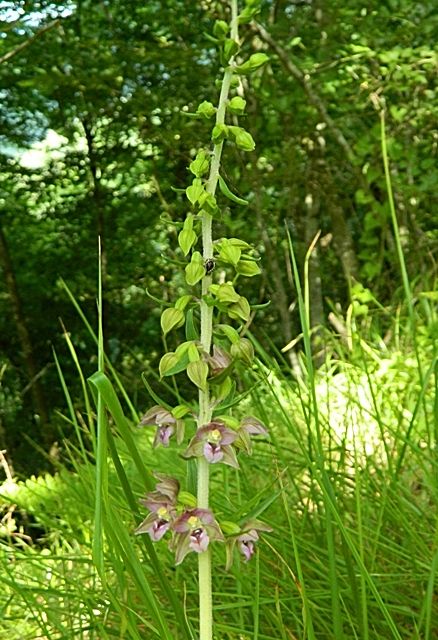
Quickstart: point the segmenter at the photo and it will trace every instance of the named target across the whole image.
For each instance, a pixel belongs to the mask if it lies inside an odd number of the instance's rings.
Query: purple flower
[[[159,541],[164,535],[170,527],[172,516],[171,512],[164,507],[160,507],[156,512],[151,512],[143,521],[135,531],[136,535],[148,533],[153,541]]]
[[[157,428],[153,444],[154,449],[160,444],[165,447],[168,447],[170,438],[176,433],[177,442],[180,443],[184,436],[184,424],[182,420],[178,420],[166,409],[158,405],[156,405],[143,415],[138,426],[156,426]]]
[[[141,504],[149,509],[150,513],[136,529],[134,534],[148,533],[153,541],[157,541],[161,539],[170,527],[172,522],[176,516],[177,499],[179,491],[179,483],[176,479],[160,474],[154,474],[158,481],[155,491],[148,493],[144,498],[140,500]]]
[[[231,536],[227,539],[226,546],[227,555],[226,570],[230,570],[233,560],[233,553],[236,543],[238,549],[243,556],[245,562],[248,562],[253,556],[255,552],[255,544],[259,539],[258,531],[271,532],[272,528],[261,521],[253,519],[249,521],[242,526],[239,534]]]
[[[245,562],[249,561],[252,557],[255,551],[254,543],[259,539],[258,533],[254,528],[246,533],[242,534],[237,538],[237,542],[239,550],[242,554],[244,556]]]
[[[182,514],[173,522],[172,527],[174,533],[174,537],[172,541],[172,547],[175,552],[175,560],[177,565],[181,563],[187,554],[191,551],[198,553],[206,551],[210,542],[214,540],[223,541],[224,538],[219,526],[210,510],[197,508],[186,511]]]
[[[226,427],[224,423],[220,421],[213,421],[198,429],[195,435],[190,442],[184,454],[185,457],[199,457],[204,456],[206,460],[212,464],[219,462],[238,468],[238,464],[235,452],[231,444],[236,440],[237,436],[236,432]]]

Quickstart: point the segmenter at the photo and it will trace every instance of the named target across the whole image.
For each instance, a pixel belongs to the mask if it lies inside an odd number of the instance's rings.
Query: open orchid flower
[[[155,448],[160,445],[168,448],[170,439],[175,433],[178,444],[182,442],[184,435],[184,422],[175,418],[169,411],[158,405],[156,405],[143,415],[138,426],[155,426],[157,428],[153,444],[154,449]]]
[[[224,541],[224,537],[211,511],[207,509],[199,509],[198,508],[185,511],[173,522],[172,527],[174,535],[171,545],[175,553],[175,560],[177,565],[181,563],[187,554],[192,551],[199,553],[206,551],[211,541]]]
[[[233,467],[238,468],[238,463],[235,452],[231,444],[236,440],[237,436],[236,432],[226,427],[224,423],[220,421],[212,421],[198,430],[190,442],[184,454],[185,457],[200,457],[204,456],[207,461],[212,464],[222,462]]]
[[[231,568],[233,560],[233,552],[236,545],[239,551],[243,556],[245,562],[248,562],[253,556],[255,552],[255,545],[259,538],[259,531],[271,532],[272,528],[268,525],[258,520],[253,519],[247,522],[242,526],[239,534],[231,536],[226,540],[227,550],[227,554],[226,571]]]
[[[177,514],[177,499],[179,491],[179,483],[176,479],[157,473],[155,477],[159,480],[156,486],[156,490],[147,494],[144,499],[139,500],[141,504],[149,509],[150,513],[143,521],[135,531],[136,534],[148,533],[153,541],[159,541],[169,529]]]

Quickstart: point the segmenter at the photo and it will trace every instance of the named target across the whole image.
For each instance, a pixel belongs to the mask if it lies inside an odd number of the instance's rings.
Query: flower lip
[[[153,444],[154,448],[160,444],[161,444],[165,447],[169,447],[169,441],[171,437],[175,432],[175,428],[173,424],[163,424],[158,426],[155,436]]]

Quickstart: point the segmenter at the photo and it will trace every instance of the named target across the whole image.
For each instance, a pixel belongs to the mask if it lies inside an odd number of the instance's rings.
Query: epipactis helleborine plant
[[[246,0],[244,9],[238,13],[237,0],[230,0],[231,15],[230,24],[222,20],[215,21],[212,37],[218,45],[224,70],[218,106],[204,99],[190,116],[204,122],[211,121],[211,149],[200,147],[189,166],[192,178],[185,191],[191,209],[180,226],[178,241],[182,254],[186,257],[185,278],[189,291],[161,313],[161,325],[164,336],[184,327],[186,339],[161,357],[159,368],[161,378],[184,372],[199,392],[196,408],[187,402],[172,408],[163,402],[150,408],[141,419],[140,425],[155,428],[153,447],[183,444],[185,431],[196,418],[196,429],[182,455],[197,460],[197,497],[181,491],[178,480],[156,473],[157,487],[140,501],[150,512],[136,530],[136,534],[148,534],[154,542],[168,536],[170,549],[175,553],[176,564],[180,564],[191,551],[198,555],[200,620],[200,640],[212,640],[211,542],[220,542],[226,545],[226,568],[231,568],[234,550],[238,549],[246,562],[253,556],[260,532],[272,531],[269,526],[258,520],[249,520],[240,525],[231,521],[219,523],[209,505],[209,471],[214,465],[223,464],[238,469],[240,454],[252,455],[252,437],[268,437],[267,429],[258,419],[248,416],[238,420],[228,413],[236,389],[230,375],[241,366],[249,367],[254,357],[253,344],[240,333],[250,318],[251,307],[247,299],[236,290],[235,285],[240,278],[258,276],[260,268],[252,247],[245,241],[234,237],[213,239],[213,220],[221,215],[221,205],[216,196],[217,185],[222,195],[236,205],[245,206],[249,203],[231,192],[220,172],[222,151],[225,142],[244,152],[250,152],[256,147],[251,134],[238,124],[238,117],[245,114],[242,78],[261,68],[268,60],[266,53],[258,52],[238,61],[240,49],[238,25],[250,22],[260,9],[260,0]],[[213,276],[220,271],[220,282],[214,283]]]

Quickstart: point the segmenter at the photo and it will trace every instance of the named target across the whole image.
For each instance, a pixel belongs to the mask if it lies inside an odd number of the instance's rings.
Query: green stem
[[[213,640],[213,630],[211,566],[211,553],[209,549],[207,552],[199,554],[198,561],[200,629],[199,640]],[[204,351],[210,354],[213,326],[213,308],[208,306],[204,300],[212,281],[211,275],[206,275],[202,281],[202,294],[200,306],[201,316],[201,343]],[[203,458],[199,458],[198,466],[197,507],[205,509],[209,508],[209,463]],[[231,83],[233,59],[232,57],[224,73],[216,117],[216,124],[223,124],[225,120],[226,107]],[[216,191],[223,146],[223,142],[214,146],[210,167],[210,172],[206,187],[207,192],[214,195]],[[205,260],[213,258],[212,216],[203,210],[202,226],[203,256]],[[212,410],[210,404],[209,390],[208,385],[205,390],[199,392],[199,405],[198,428],[211,422]],[[237,41],[238,37],[238,15],[237,0],[231,0],[231,38]]]

